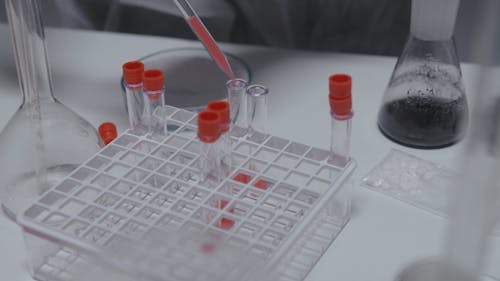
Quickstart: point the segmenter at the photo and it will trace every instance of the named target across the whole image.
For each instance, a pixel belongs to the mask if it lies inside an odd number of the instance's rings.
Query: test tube
[[[130,129],[135,129],[139,125],[142,112],[142,107],[135,101],[142,100],[143,81],[144,65],[142,62],[136,61],[126,62],[122,67],[124,80],[126,84],[126,98],[128,111],[129,121],[129,125]]]
[[[331,111],[331,151],[330,162],[336,166],[343,167],[347,164],[350,158],[350,144],[352,120],[353,115],[352,108],[352,98],[351,94],[352,82],[352,78],[346,74],[337,74],[329,77],[329,100]]]
[[[144,111],[143,116],[144,122],[148,128],[148,132],[150,135],[153,131],[155,125],[155,121],[152,114],[156,108],[165,106],[164,96],[165,88],[164,75],[162,71],[157,69],[145,70],[143,77],[144,85]]]
[[[168,136],[168,121],[171,111],[170,107],[164,106],[158,106],[153,112],[153,122],[155,127],[154,128],[153,132],[152,137],[160,141],[164,139]]]
[[[252,85],[247,88],[246,92],[248,100],[248,111],[249,129],[251,133],[256,132],[265,133],[267,132],[268,112],[268,96],[269,92],[268,88],[262,85]]]
[[[230,129],[234,132],[239,136],[246,134],[248,129],[247,102],[247,97],[245,93],[248,85],[247,81],[240,79],[236,79],[234,80],[230,80],[226,83],[227,93],[227,99],[230,105],[231,121],[232,128]]]
[[[198,113],[198,137],[202,144],[201,146],[199,163],[200,173],[200,183],[201,183],[210,187],[215,187],[220,183],[222,176],[221,177],[220,145],[219,141],[221,121],[222,121],[220,114],[216,112],[206,111]]]
[[[231,158],[232,148],[232,144],[230,135],[229,131],[230,127],[230,106],[228,102],[224,101],[212,101],[207,106],[207,111],[215,112],[219,114],[221,118],[220,134],[221,134],[220,140],[221,164],[221,171],[223,176],[227,176],[229,175],[232,163]]]

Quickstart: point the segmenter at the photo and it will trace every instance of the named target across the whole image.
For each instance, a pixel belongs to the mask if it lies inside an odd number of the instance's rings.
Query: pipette
[[[207,50],[210,55],[220,68],[231,80],[235,80],[235,76],[227,59],[224,53],[220,49],[216,42],[201,20],[187,0],[174,0],[177,6],[183,15],[184,18],[188,24]]]

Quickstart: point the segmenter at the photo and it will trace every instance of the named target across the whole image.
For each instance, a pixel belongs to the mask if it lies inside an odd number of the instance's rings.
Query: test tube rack
[[[46,192],[24,211],[18,220],[25,234],[33,277],[40,281],[67,281],[72,278],[67,273],[68,267],[85,259],[80,257],[99,252],[114,240],[124,238],[141,240],[152,229],[214,232],[227,242],[264,257],[272,267],[279,272],[279,279],[284,281],[303,280],[350,219],[350,201],[347,182],[356,165],[352,159],[345,167],[337,167],[327,162],[331,152],[260,132],[238,137],[233,136],[233,170],[217,187],[207,187],[200,183],[197,161],[201,144],[196,135],[196,113],[169,106],[167,136],[143,135],[129,129]]]

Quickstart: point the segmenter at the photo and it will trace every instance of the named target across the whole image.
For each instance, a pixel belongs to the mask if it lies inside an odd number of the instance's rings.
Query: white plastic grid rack
[[[139,240],[152,230],[174,231],[179,230],[213,233],[224,241],[269,259],[268,265],[278,269],[281,280],[302,280],[349,220],[349,199],[344,194],[342,187],[356,166],[353,160],[344,167],[337,167],[328,163],[329,152],[274,136],[258,133],[240,137],[233,136],[233,172],[216,187],[204,186],[198,179],[198,159],[200,144],[196,136],[196,113],[169,107],[168,136],[155,135],[147,136],[128,130],[48,191],[23,213],[19,221],[26,234],[28,246],[32,246],[31,263],[34,277],[39,280],[70,280],[65,270],[84,255],[97,253],[117,239]]]

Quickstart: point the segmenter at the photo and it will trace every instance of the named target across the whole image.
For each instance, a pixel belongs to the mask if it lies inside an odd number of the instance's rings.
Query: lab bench
[[[310,52],[228,44],[221,44],[224,50],[242,59],[248,64],[253,76],[253,82],[265,84],[270,88],[269,115],[269,130],[273,135],[328,150],[330,138],[330,120],[328,98],[328,76],[334,73],[349,73],[353,78],[353,100],[354,114],[351,149],[358,166],[354,173],[354,187],[353,212],[350,221],[309,274],[305,280],[392,280],[403,267],[414,261],[438,254],[442,251],[442,238],[445,231],[445,220],[409,205],[360,187],[361,180],[393,147],[454,170],[464,146],[463,141],[449,148],[434,150],[420,150],[403,147],[388,140],[379,131],[376,124],[378,110],[381,104],[383,94],[396,61],[395,57],[388,57],[320,52]],[[126,61],[138,58],[162,49],[196,47],[201,46],[196,42],[171,38],[48,28],[47,32],[49,58],[52,69],[56,97],[96,126],[107,121],[114,122],[122,133],[127,127],[127,117],[120,88],[121,64]],[[0,270],[3,280],[24,281],[30,280],[26,265],[26,253],[20,229],[4,217],[0,217]],[[20,97],[7,26],[1,24],[0,29],[0,86],[0,125],[2,128],[20,104]],[[478,67],[474,65],[462,64],[467,93],[472,91]],[[500,268],[493,266],[500,261],[500,242],[498,238],[493,245],[493,253],[487,272],[500,277]]]

